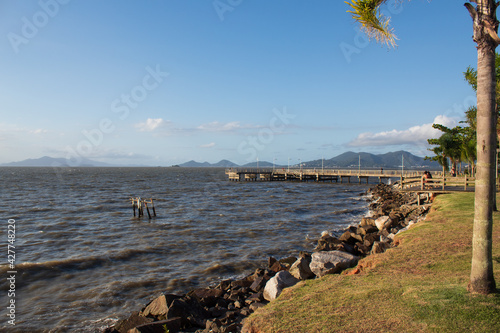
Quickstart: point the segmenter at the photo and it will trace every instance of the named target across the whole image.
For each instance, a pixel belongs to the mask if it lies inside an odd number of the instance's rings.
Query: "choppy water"
[[[159,168],[66,168],[55,171],[51,168],[0,168],[0,217],[0,236],[3,255],[0,259],[2,314],[0,325],[1,331],[38,332],[98,332],[118,319],[128,315],[162,292],[184,293],[193,288],[207,286],[225,278],[244,275],[265,264],[268,256],[283,257],[314,248],[315,241],[323,230],[335,231],[357,222],[368,211],[366,198],[359,195],[367,191],[367,185],[348,184],[281,182],[228,182],[223,169]],[[16,268],[15,298],[7,297],[9,286],[8,282],[7,233],[9,219],[15,219],[16,235],[15,248]],[[131,196],[154,197],[158,216],[151,220],[134,218],[129,200]],[[16,326],[8,325],[7,308],[10,299],[16,299]]]

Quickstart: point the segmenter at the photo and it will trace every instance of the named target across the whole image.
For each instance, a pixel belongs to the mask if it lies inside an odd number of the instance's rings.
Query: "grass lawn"
[[[426,220],[417,224],[407,231],[398,235],[395,240],[398,245],[382,254],[372,255],[360,261],[357,268],[347,271],[340,275],[330,275],[320,279],[306,281],[284,291],[277,300],[258,310],[247,319],[259,328],[258,332],[437,332],[500,332],[500,293],[487,296],[469,294],[466,290],[470,272],[472,248],[471,244],[474,209],[474,193],[458,193],[438,196]],[[500,212],[494,212],[493,254],[496,283],[500,288]]]

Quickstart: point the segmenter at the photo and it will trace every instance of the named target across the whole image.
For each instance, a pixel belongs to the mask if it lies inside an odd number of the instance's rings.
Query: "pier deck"
[[[351,183],[351,178],[356,179],[358,183],[368,183],[370,178],[376,178],[380,182],[392,178],[397,179],[402,177],[421,177],[424,171],[410,171],[392,170],[379,170],[343,169],[313,169],[271,168],[230,168],[225,171],[230,181],[314,181],[318,182],[323,181],[336,182],[345,183],[343,182]]]
[[[424,183],[423,178],[423,171],[408,170],[410,171],[394,170],[370,169],[314,169],[270,168],[230,168],[225,171],[230,181],[313,181],[317,182],[324,181],[346,183],[351,183],[351,179],[355,179],[352,183],[369,183],[370,178],[376,178],[380,184],[383,180],[391,179],[398,181],[401,190],[405,192],[429,193],[473,192],[475,188],[475,178],[467,176],[452,177],[447,175],[443,177],[442,172],[432,172],[433,178],[428,183]]]

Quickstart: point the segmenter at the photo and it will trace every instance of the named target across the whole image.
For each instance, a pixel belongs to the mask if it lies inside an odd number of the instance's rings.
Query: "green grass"
[[[370,256],[360,261],[358,267],[339,275],[330,275],[321,279],[305,281],[292,288],[286,289],[278,299],[249,317],[248,321],[260,332],[448,332],[500,332],[500,293],[486,296],[469,294],[466,290],[470,272],[472,228],[473,223],[474,197],[473,192],[438,196],[427,219],[395,238],[400,245],[382,254]],[[497,285],[500,286],[500,213],[495,213],[493,244],[494,269]],[[359,274],[353,274],[357,268]]]

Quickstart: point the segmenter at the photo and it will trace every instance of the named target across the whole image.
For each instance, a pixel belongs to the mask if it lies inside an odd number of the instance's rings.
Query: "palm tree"
[[[455,165],[463,160],[462,156],[464,155],[462,150],[465,139],[464,132],[465,134],[464,128],[457,126],[451,129],[440,124],[433,124],[433,128],[438,129],[444,133],[439,138],[427,140],[429,144],[438,146],[430,149],[437,156],[425,158],[428,159],[437,161],[443,168],[443,176],[445,175],[445,171],[449,171],[448,160],[449,159],[454,170],[458,170]]]
[[[496,10],[499,3],[493,0],[469,0],[465,5],[473,21],[473,39],[476,43],[478,56],[477,73],[477,155],[473,241],[472,266],[468,290],[474,293],[488,294],[496,291],[496,286],[493,274],[492,246],[492,232],[495,189],[496,119],[497,121],[496,104],[495,48],[500,44],[498,33],[499,22],[496,16]],[[367,33],[371,37],[390,46],[395,46],[395,36],[389,25],[389,19],[382,16],[379,9],[388,0],[351,0],[347,2],[353,10],[348,11]]]
[[[465,113],[465,121],[460,122],[468,125],[462,131],[463,138],[462,147],[462,160],[467,161],[471,167],[469,169],[470,175],[474,177],[475,163],[477,156],[477,141],[476,130],[477,106],[471,106]],[[497,61],[499,58],[497,53],[497,55]],[[499,81],[497,79],[497,87]],[[477,85],[477,79],[476,81],[476,87]]]
[[[429,148],[429,151],[433,152],[436,155],[432,157],[426,156],[424,160],[428,160],[437,161],[442,167],[443,176],[448,169],[449,171],[448,159],[443,146],[439,141],[439,139],[429,139],[428,141],[430,145],[431,144],[438,145],[432,148]]]

